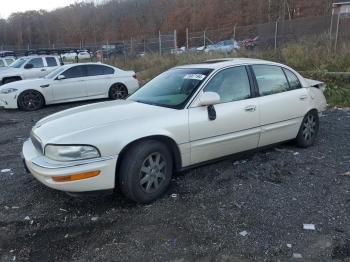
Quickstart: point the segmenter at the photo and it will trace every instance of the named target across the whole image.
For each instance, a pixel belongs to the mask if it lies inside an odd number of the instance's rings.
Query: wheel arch
[[[44,101],[44,107],[46,104],[46,99],[42,92],[38,91],[40,90],[34,89],[26,89],[22,91],[17,95],[17,106],[20,106],[18,105],[19,101],[19,97],[25,92],[30,91],[35,91],[39,93],[42,97]]]
[[[17,79],[17,81],[23,80],[21,76],[7,76],[2,79],[2,84],[4,84],[5,80],[10,79]]]
[[[178,146],[174,140],[168,136],[162,135],[151,135],[153,136],[149,136],[137,139],[127,144],[121,151],[118,156],[116,168],[116,177],[118,176],[123,159],[130,148],[135,145],[141,142],[149,140],[155,140],[159,141],[165,145],[166,145],[168,149],[169,149],[174,161],[174,170],[177,171],[181,170],[182,166],[182,160],[180,150]],[[116,184],[118,181],[118,179],[116,179]]]

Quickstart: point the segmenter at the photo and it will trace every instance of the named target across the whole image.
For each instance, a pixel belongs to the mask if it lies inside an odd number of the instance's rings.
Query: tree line
[[[59,8],[49,12],[44,10],[13,13],[8,19],[0,19],[0,45],[19,47],[32,46],[50,47],[55,46],[70,46],[84,44],[98,44],[107,41],[111,42],[129,38],[141,39],[157,35],[159,31],[170,32],[175,29],[180,33],[180,42],[186,29],[193,31],[199,31],[208,28],[214,28],[221,24],[232,23],[239,25],[244,25],[269,22],[278,19],[292,19],[297,17],[314,16],[329,14],[333,0],[198,0],[112,0],[101,2],[85,2],[73,4],[63,8]]]

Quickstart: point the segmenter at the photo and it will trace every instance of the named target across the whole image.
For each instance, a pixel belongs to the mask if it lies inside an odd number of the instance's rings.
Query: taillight
[[[133,74],[133,78],[137,80],[138,80],[137,75],[135,74]]]

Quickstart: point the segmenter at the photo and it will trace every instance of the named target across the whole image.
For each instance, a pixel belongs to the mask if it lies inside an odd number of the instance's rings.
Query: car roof
[[[265,64],[272,65],[276,65],[280,66],[283,65],[275,62],[265,60],[248,58],[219,58],[221,59],[216,59],[208,60],[198,64],[193,64],[176,67],[177,68],[208,68],[216,70],[217,69],[223,68],[228,66],[241,65]]]
[[[71,63],[63,65],[62,66],[62,67],[67,68],[74,67],[72,66],[87,65],[102,65],[114,68],[113,66],[99,62],[86,62],[84,63]]]

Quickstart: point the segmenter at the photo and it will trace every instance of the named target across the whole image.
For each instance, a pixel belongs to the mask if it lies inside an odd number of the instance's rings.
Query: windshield
[[[16,68],[20,68],[28,59],[24,58],[19,58],[21,59],[18,59],[11,64],[10,67]]]
[[[177,109],[183,108],[195,91],[213,70],[204,68],[177,68],[165,72],[153,79],[132,95],[127,99],[138,102]]]
[[[46,79],[52,79],[59,75],[61,73],[66,69],[62,67],[60,67],[56,69],[51,72],[44,77]]]

